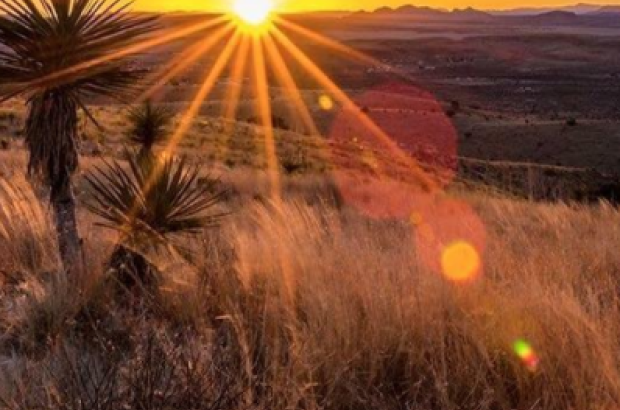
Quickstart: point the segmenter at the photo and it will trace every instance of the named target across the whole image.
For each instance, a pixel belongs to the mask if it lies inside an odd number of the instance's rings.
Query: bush
[[[272,126],[274,129],[278,129],[286,131],[290,130],[290,126],[289,125],[285,119],[274,114],[272,114],[271,121]],[[255,124],[261,126],[262,126],[262,120],[256,117],[250,117],[247,121],[248,123]]]
[[[2,329],[48,329],[50,342],[33,357],[23,354],[3,337],[0,346],[12,356],[0,360],[0,407],[23,410],[148,409],[271,409],[378,409],[488,410],[503,409],[590,410],[620,408],[620,324],[617,268],[620,264],[617,244],[620,239],[620,211],[606,204],[591,206],[537,204],[468,194],[468,202],[449,213],[440,211],[454,196],[433,199],[428,205],[432,212],[414,222],[373,218],[364,214],[364,205],[343,194],[338,209],[316,200],[312,206],[285,186],[286,200],[274,201],[263,195],[262,203],[237,198],[235,203],[244,210],[228,218],[220,230],[209,230],[185,243],[192,247],[191,280],[175,268],[176,278],[166,283],[154,309],[147,309],[139,299],[134,305],[111,302],[100,306],[91,300],[78,316],[73,314],[75,289],[64,285],[44,292],[48,299],[2,294]],[[481,275],[471,282],[452,282],[427,261],[427,251],[420,243],[436,225],[448,231],[465,223],[465,233],[474,231],[483,239]],[[104,239],[95,234],[87,239],[87,260],[106,257]],[[44,319],[50,315],[33,314],[22,321],[6,321],[17,313],[42,311],[70,320]],[[247,192],[261,192],[255,173],[243,174]],[[464,216],[475,209],[481,221],[478,227]],[[38,289],[28,279],[20,289]],[[12,241],[3,241],[4,248],[11,249]],[[20,300],[32,307],[23,310]],[[317,184],[306,191],[318,192]]]
[[[281,165],[284,170],[286,174],[290,175],[303,172],[308,169],[310,165],[308,161],[307,157],[303,149],[299,148],[295,154],[284,155],[281,161]]]
[[[209,346],[183,337],[159,332],[149,327],[139,328],[143,332],[129,351],[119,351],[112,340],[105,344],[85,344],[77,340],[59,345],[55,352],[38,364],[23,363],[10,373],[1,374],[0,381],[10,389],[0,390],[0,404],[11,410],[104,410],[133,409],[157,410],[192,409],[229,410],[240,407],[242,397],[238,381],[228,375],[227,370],[217,368]]]
[[[217,192],[218,180],[201,175],[201,167],[188,164],[187,159],[161,158],[127,151],[128,169],[115,161],[95,170],[85,177],[90,194],[86,201],[87,208],[104,221],[103,225],[120,233],[121,239],[111,260],[110,268],[116,272],[116,276],[124,286],[132,287],[137,284],[150,284],[156,281],[157,268],[149,259],[152,252],[162,252],[182,255],[186,254],[185,240],[207,228],[216,226],[225,213],[215,211],[225,192]]]

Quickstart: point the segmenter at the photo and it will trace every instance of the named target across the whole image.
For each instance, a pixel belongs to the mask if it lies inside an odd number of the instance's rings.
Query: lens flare
[[[319,98],[319,105],[323,110],[328,111],[332,110],[334,106],[334,103],[331,97],[327,95],[321,95]]]
[[[414,210],[408,218],[415,232],[416,246],[421,262],[433,271],[450,281],[459,284],[469,284],[482,276],[484,270],[483,261],[486,245],[486,232],[483,222],[469,204],[455,199],[429,196],[419,196],[415,202]]]
[[[518,357],[530,371],[535,372],[538,368],[540,360],[535,351],[531,345],[527,340],[523,339],[517,339],[513,344],[513,350]]]
[[[272,13],[274,6],[271,0],[236,0],[233,7],[234,13],[244,22],[252,26],[258,26],[268,21],[271,13]]]
[[[477,277],[481,266],[481,259],[479,254],[475,247],[467,241],[459,240],[447,246],[442,253],[441,263],[444,276],[450,280],[456,282],[463,282],[471,280]]]
[[[329,136],[335,180],[345,202],[371,217],[386,219],[408,219],[420,202],[419,197],[429,192],[437,193],[453,180],[457,166],[457,132],[450,119],[444,114],[440,104],[432,94],[413,85],[389,82],[356,95],[350,104],[342,103],[335,92],[329,90],[329,98],[336,98],[335,115],[329,131]],[[319,105],[324,109],[323,102],[319,99]]]
[[[410,217],[410,221],[412,225],[417,227],[418,226],[422,225],[424,221],[423,216],[421,213],[417,212],[413,212]]]

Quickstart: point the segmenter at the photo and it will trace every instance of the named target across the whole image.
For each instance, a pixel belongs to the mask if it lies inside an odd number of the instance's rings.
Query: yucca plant
[[[71,182],[78,165],[78,110],[82,109],[89,118],[93,119],[86,106],[86,98],[90,96],[118,97],[123,95],[137,80],[140,73],[117,61],[101,62],[155,28],[155,18],[147,16],[127,13],[130,3],[122,0],[109,1],[105,0],[0,0],[0,101],[20,96],[25,98],[28,111],[25,126],[25,141],[30,154],[28,168],[29,175],[39,177],[50,187],[50,200],[55,216],[61,258],[66,269],[71,270],[77,266],[80,246],[75,212],[76,206]]]
[[[151,282],[157,273],[157,268],[144,256],[150,252],[168,251],[172,248],[177,254],[186,255],[187,251],[183,245],[183,240],[207,228],[216,226],[226,214],[214,210],[223,198],[224,192],[217,189],[219,181],[214,178],[201,176],[201,166],[189,164],[185,158],[162,157],[156,158],[156,166],[146,165],[141,161],[139,153],[127,151],[128,164],[127,168],[117,161],[106,163],[85,177],[91,194],[85,203],[89,210],[103,219],[101,225],[114,230],[120,234],[120,241],[111,259],[110,267],[118,273],[124,285],[133,285],[139,282],[143,284]]]
[[[130,110],[128,118],[130,124],[130,128],[128,134],[130,141],[140,146],[139,156],[142,158],[149,158],[153,157],[153,148],[155,144],[164,140],[167,136],[168,128],[172,122],[174,116],[173,112],[161,105],[154,105],[149,99],[146,102]]]

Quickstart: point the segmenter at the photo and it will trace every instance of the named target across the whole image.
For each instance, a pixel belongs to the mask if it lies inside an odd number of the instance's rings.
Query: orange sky
[[[397,6],[405,4],[411,4],[413,0],[291,0],[273,0],[280,3],[280,8],[286,11],[344,9],[373,9],[383,6]],[[136,7],[145,10],[163,10],[167,11],[176,10],[228,10],[233,0],[136,0]],[[485,9],[500,9],[520,7],[541,7],[541,0],[470,0],[466,2],[457,0],[423,0],[415,1],[417,5],[445,8],[462,8],[470,6]],[[578,3],[578,0],[572,2],[565,0],[545,0],[544,6],[558,6]],[[620,0],[604,0],[600,3],[611,4],[620,4]]]

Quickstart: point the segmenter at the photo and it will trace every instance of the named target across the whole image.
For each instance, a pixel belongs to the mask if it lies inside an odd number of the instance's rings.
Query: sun
[[[233,7],[233,10],[237,17],[250,26],[260,26],[268,21],[274,8],[274,3],[270,0],[235,0]]]

